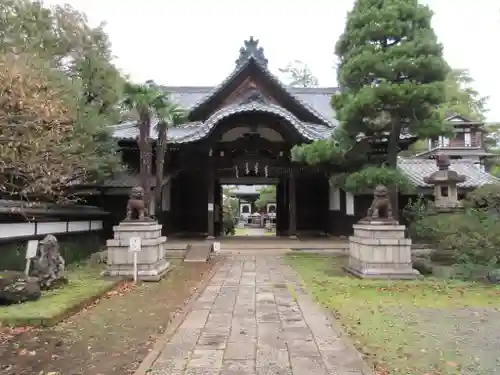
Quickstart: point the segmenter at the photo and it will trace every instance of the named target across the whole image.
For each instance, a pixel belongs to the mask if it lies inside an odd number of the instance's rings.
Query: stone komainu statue
[[[129,199],[127,203],[127,211],[126,220],[145,220],[146,214],[144,199],[144,189],[139,186],[132,188]]]
[[[66,283],[67,281],[65,274],[65,262],[59,251],[59,246],[56,237],[52,235],[48,235],[40,241],[37,255],[33,260],[33,267],[32,276],[37,278],[41,289],[50,289],[62,283]]]
[[[387,219],[392,219],[393,217],[392,209],[390,201],[388,194],[388,189],[382,185],[378,185],[374,191],[374,198],[370,207],[368,210],[366,219],[380,219],[378,218]]]

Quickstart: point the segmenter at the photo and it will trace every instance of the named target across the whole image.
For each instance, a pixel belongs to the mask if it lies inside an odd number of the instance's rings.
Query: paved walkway
[[[153,365],[151,375],[252,375],[363,375],[361,358],[355,350],[346,346],[321,310],[302,289],[293,270],[284,263],[283,259],[271,256],[229,258],[217,272],[195,303],[194,309],[188,315]]]
[[[246,228],[247,234],[245,235],[250,236],[264,236],[266,232],[265,228]]]

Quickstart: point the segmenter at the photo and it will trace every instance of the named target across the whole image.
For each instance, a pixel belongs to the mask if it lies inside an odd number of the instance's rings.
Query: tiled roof
[[[292,114],[284,108],[273,104],[266,104],[255,103],[244,105],[230,105],[221,109],[204,122],[192,122],[180,127],[169,129],[167,137],[170,143],[185,143],[192,142],[202,139],[212,131],[217,122],[228,116],[239,113],[250,112],[270,113],[284,118],[290,122],[305,139],[312,141],[328,137],[337,123],[334,112],[330,104],[331,96],[337,92],[336,88],[288,88],[274,75],[268,69],[266,65],[261,63],[254,55],[250,54],[247,58],[246,62],[238,66],[225,80],[215,87],[161,87],[169,93],[171,98],[188,111],[192,111],[215,95],[248,67],[256,67],[272,82],[278,87],[289,94],[292,99],[311,113],[318,123],[303,123]],[[114,137],[121,139],[136,139],[139,132],[134,122],[126,122],[112,127]],[[150,137],[157,140],[156,122],[153,122]]]
[[[483,147],[477,146],[478,147],[466,146],[461,147],[457,146],[445,146],[441,147],[435,147],[429,150],[424,151],[419,153],[414,156],[419,157],[428,157],[434,154],[440,153],[452,155],[456,154],[460,155],[463,154],[473,156],[491,156],[495,155],[486,151]]]
[[[337,123],[334,111],[330,104],[332,95],[338,92],[338,89],[334,87],[312,88],[289,87],[287,90],[296,97],[327,119],[335,126]],[[190,87],[168,86],[161,87],[167,92],[170,93],[170,97],[174,100],[181,106],[188,110],[192,108],[197,104],[205,100],[206,98],[215,88],[207,86]]]
[[[435,160],[430,159],[410,158],[398,158],[398,167],[400,171],[407,175],[411,182],[418,187],[431,187],[432,185],[427,184],[424,182],[424,178],[429,176],[438,170]],[[468,188],[472,188],[488,184],[495,184],[500,183],[500,179],[499,179],[488,173],[480,170],[479,168],[475,166],[472,160],[463,159],[459,160],[452,160],[451,162],[450,169],[456,171],[458,174],[466,176],[465,182],[457,184],[459,187]]]
[[[178,127],[170,128],[167,131],[167,138],[170,142],[175,143],[198,132],[203,124],[199,122],[195,122],[193,123],[188,123]],[[116,125],[110,126],[114,137],[120,139],[136,139],[139,135],[137,123],[133,121],[129,121]],[[153,121],[150,133],[150,138],[154,139],[158,139],[158,133],[156,129],[157,120],[153,120]]]
[[[300,105],[308,110],[321,122],[329,126],[334,126],[337,124],[331,121],[335,121],[335,116],[327,117],[323,114],[319,112],[312,106],[297,96],[286,86],[282,83],[280,79],[270,72],[266,65],[262,64],[262,61],[255,57],[254,55],[250,54],[247,58],[246,63],[240,65],[217,86],[212,89],[206,96],[199,99],[190,109],[192,110],[200,105],[214,96],[248,67],[251,66],[257,66],[263,74],[269,78],[273,83],[286,92]]]
[[[265,186],[266,185],[238,185],[234,186],[231,186],[230,191],[231,189],[231,194],[238,195],[258,195],[261,188]]]
[[[325,138],[329,136],[333,129],[324,125],[303,123],[292,114],[283,108],[273,104],[268,104],[253,103],[242,105],[235,105],[224,107],[212,115],[208,120],[203,123],[197,122],[193,123],[189,123],[180,127],[170,128],[166,136],[170,143],[187,143],[196,141],[202,139],[212,131],[217,123],[225,118],[238,113],[267,113],[276,115],[285,119],[294,126],[301,135],[305,138],[312,141]],[[134,122],[128,122],[113,126],[113,136],[120,139],[135,139],[139,134],[138,129]],[[152,124],[150,137],[155,140],[158,136],[156,129],[156,121]]]
[[[484,125],[484,123],[480,121],[475,121],[455,113],[450,113],[445,119],[446,122],[449,122],[458,125],[462,124],[463,125]]]

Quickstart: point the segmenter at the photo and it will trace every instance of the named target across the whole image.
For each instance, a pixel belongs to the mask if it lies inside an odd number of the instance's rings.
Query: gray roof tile
[[[212,131],[217,123],[224,118],[234,114],[254,112],[259,113],[270,113],[285,118],[289,122],[307,139],[312,141],[325,138],[329,136],[333,129],[323,125],[303,123],[292,114],[283,108],[273,104],[266,104],[252,103],[244,105],[235,105],[224,107],[212,115],[208,120],[203,123],[199,122],[189,123],[182,126],[168,129],[167,138],[170,143],[185,143],[194,142],[203,138]],[[121,139],[137,139],[139,132],[135,122],[128,122],[112,126],[114,137]],[[157,140],[158,135],[156,129],[157,120],[154,120],[152,125],[150,137]]]
[[[336,88],[297,88],[287,87],[251,54],[246,63],[235,69],[225,80],[215,87],[200,86],[196,87],[178,86],[163,86],[162,89],[169,93],[172,99],[187,110],[191,110],[207,100],[215,94],[241,72],[250,64],[255,63],[274,83],[288,92],[292,98],[311,112],[318,120],[319,124],[302,123],[294,116],[284,108],[274,105],[263,106],[254,104],[245,106],[228,106],[217,112],[204,123],[197,122],[189,123],[183,126],[169,129],[167,137],[171,143],[185,143],[197,141],[209,133],[217,121],[230,114],[245,112],[263,112],[272,113],[283,117],[293,124],[304,137],[309,140],[316,140],[328,137],[337,123],[334,112],[330,104],[332,95],[338,91]],[[114,137],[121,139],[136,139],[138,135],[138,129],[133,121],[111,126]],[[150,135],[152,139],[157,139],[156,121],[154,121]]]
[[[333,87],[317,88],[298,88],[290,87],[286,89],[292,94],[310,107],[311,107],[320,115],[327,120],[333,125],[337,125],[338,123],[335,117],[335,113],[330,103],[332,95],[338,92],[338,89]],[[171,94],[171,98],[176,101],[183,107],[189,110],[199,103],[205,100],[212,91],[214,91],[215,87],[199,86],[201,87],[188,87],[162,86],[163,89]]]
[[[258,195],[261,188],[267,185],[237,185],[235,186],[231,186],[230,189],[232,195]]]
[[[188,123],[178,127],[169,128],[167,131],[167,137],[173,144],[200,131],[203,124],[199,122],[195,122],[193,123]],[[139,131],[135,121],[129,121],[116,125],[109,126],[111,127],[114,137],[120,139],[136,139],[139,135]],[[158,133],[156,129],[157,120],[154,119],[151,129],[150,138],[154,139],[158,139]]]
[[[201,98],[190,108],[191,110],[197,107],[214,96],[224,87],[247,68],[247,67],[254,63],[273,83],[289,93],[291,97],[317,117],[319,121],[329,126],[334,126],[336,125],[334,116],[330,117],[316,110],[314,107],[297,96],[286,86],[282,83],[280,79],[270,72],[266,65],[262,64],[262,62],[252,54],[250,54],[245,63],[238,66],[218,85],[210,90],[206,96]]]
[[[402,172],[407,175],[411,182],[418,187],[431,187],[432,185],[427,184],[424,182],[424,178],[429,176],[438,170],[435,160],[430,159],[410,158],[398,158],[398,169]],[[472,160],[463,159],[459,160],[452,160],[451,162],[450,169],[456,171],[458,174],[466,176],[465,182],[458,184],[459,187],[468,188],[472,188],[488,184],[495,184],[500,183],[500,179],[499,179],[488,173],[480,170],[479,168],[475,166]]]

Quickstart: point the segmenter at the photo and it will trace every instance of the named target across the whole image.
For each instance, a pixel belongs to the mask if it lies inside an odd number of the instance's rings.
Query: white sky
[[[123,0],[45,0],[46,4],[68,3],[77,9],[86,13],[91,24],[97,25],[101,20],[107,23],[106,30],[110,36],[117,66],[134,81],[153,79],[158,83],[166,85],[216,85],[230,73],[244,40],[252,35],[259,39],[273,72],[293,60],[300,60],[307,63],[319,80],[321,86],[335,86],[334,57],[334,45],[344,27],[346,12],[353,6],[353,0],[299,0],[295,1],[269,0],[236,1],[232,0],[143,0],[139,1]],[[424,0],[435,12],[433,23],[440,40],[444,45],[446,59],[454,68],[469,68],[481,94],[490,97],[488,121],[500,121],[500,77],[499,70],[500,46],[500,2],[496,0]]]

